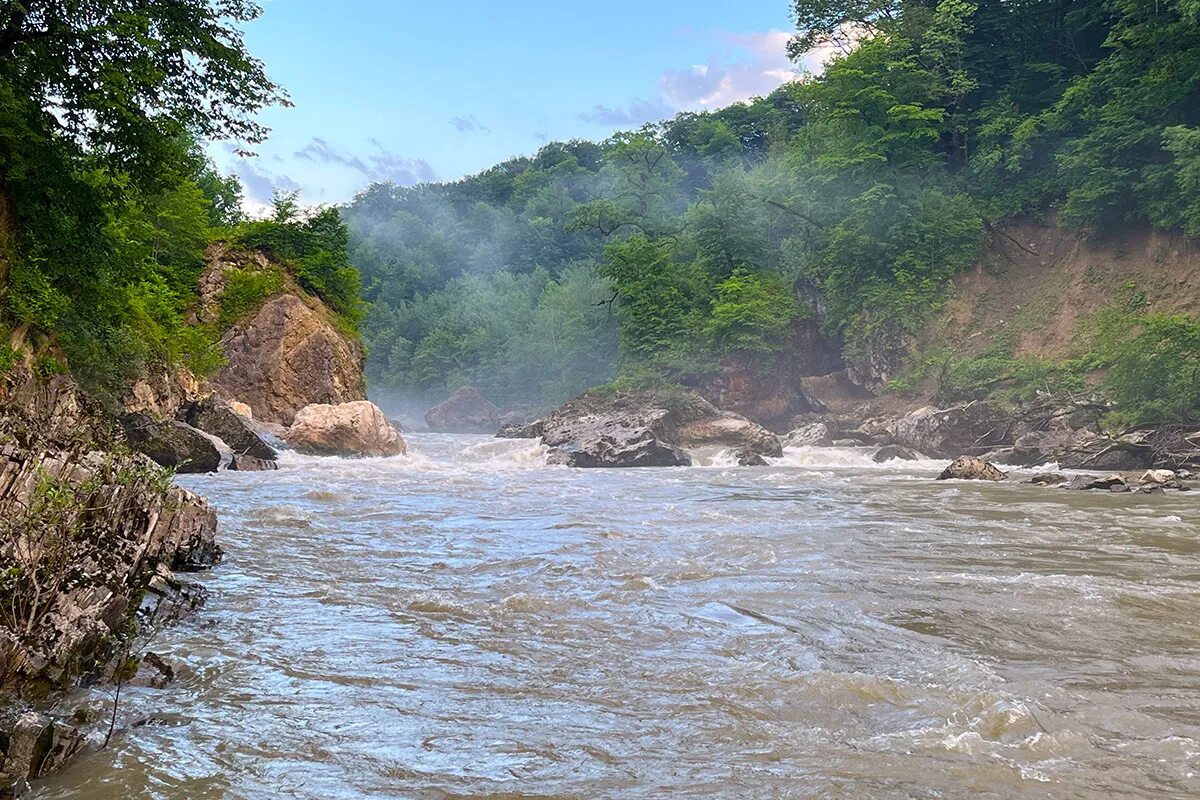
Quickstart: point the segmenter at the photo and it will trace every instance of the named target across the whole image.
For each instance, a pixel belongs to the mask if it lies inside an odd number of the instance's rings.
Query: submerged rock
[[[886,445],[878,450],[872,457],[873,461],[877,463],[884,463],[888,461],[897,460],[911,461],[920,460],[924,458],[921,454],[909,448],[904,447],[900,445]]]
[[[408,451],[404,439],[375,404],[368,401],[358,401],[339,405],[315,404],[304,408],[296,415],[295,422],[285,435],[286,443],[300,452],[316,455],[339,456],[392,456],[404,454]]]
[[[1068,478],[1064,474],[1049,472],[1035,474],[1027,483],[1046,486],[1060,485],[1068,482]]]
[[[937,480],[946,480],[950,479],[967,480],[1002,481],[1008,476],[994,465],[980,458],[971,456],[962,456],[955,460],[938,476]]]
[[[550,447],[550,462],[585,467],[681,466],[691,465],[691,458],[682,448],[722,447],[734,450],[742,464],[766,463],[760,459],[782,455],[782,448],[778,438],[762,427],[738,415],[718,410],[702,398],[688,394],[651,392],[588,393],[574,399],[545,417],[541,422],[543,443]]]
[[[500,426],[499,411],[478,390],[470,386],[464,386],[455,391],[448,399],[430,409],[425,416],[425,420],[431,431],[454,433],[474,433],[491,435],[496,433]]]
[[[174,420],[158,420],[147,414],[135,412],[122,415],[119,421],[130,447],[147,456],[160,466],[172,469],[179,473],[205,473],[217,471],[222,461],[222,454],[216,442],[197,429],[185,423]]]

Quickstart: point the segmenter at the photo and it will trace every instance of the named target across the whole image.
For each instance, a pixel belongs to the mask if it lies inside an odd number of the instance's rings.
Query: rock
[[[962,456],[957,459],[938,476],[937,480],[957,479],[962,480],[1002,481],[1008,476],[992,464],[980,458],[971,456]]]
[[[881,447],[873,456],[873,461],[877,463],[883,463],[888,461],[897,460],[911,461],[920,460],[924,458],[921,454],[909,448],[894,444]]]
[[[217,471],[221,464],[222,455],[218,446],[213,440],[192,426],[173,420],[159,421],[146,414],[136,412],[121,415],[119,421],[130,447],[152,459],[157,464],[180,473],[205,473]]]
[[[159,468],[141,455],[88,451],[84,442],[69,450],[18,446],[13,428],[20,424],[6,418],[0,425],[7,443],[0,446],[0,562],[25,571],[36,568],[40,550],[27,537],[38,536],[39,526],[25,526],[30,498],[52,486],[61,505],[58,511],[61,527],[72,532],[54,556],[63,568],[43,575],[41,612],[21,638],[0,639],[0,684],[40,694],[69,684],[107,658],[117,632],[126,630],[138,598],[152,594],[154,581],[174,581],[173,570],[207,569],[221,557],[215,542],[216,517],[205,501],[170,483]]]
[[[52,774],[62,768],[65,763],[84,748],[86,741],[82,733],[76,727],[52,719],[40,713],[31,711],[20,716],[13,727],[7,743],[7,749],[0,771],[10,784],[22,785],[28,781]]]
[[[673,446],[684,448],[725,447],[736,450],[740,463],[761,461],[761,457],[781,457],[783,448],[778,437],[760,425],[732,412],[722,412],[705,403],[708,407],[703,414],[683,418],[675,424],[674,429],[666,432],[666,437]]]
[[[585,467],[674,466],[689,465],[692,459],[681,448],[721,447],[735,451],[740,461],[751,462],[754,456],[779,456],[783,451],[778,439],[764,428],[738,415],[720,411],[697,395],[644,392],[584,393],[542,419],[542,440],[550,449],[550,462]]]
[[[825,447],[832,446],[833,443],[829,428],[824,422],[815,422],[804,425],[793,430],[783,438],[783,445],[789,447]]]
[[[278,465],[276,461],[257,458],[249,455],[234,454],[227,468],[234,471],[273,471],[278,469]]]
[[[240,321],[221,338],[221,349],[228,363],[211,379],[212,386],[220,397],[245,403],[251,408],[254,419],[262,422],[290,425],[301,408],[315,404],[339,404],[366,399],[362,370],[363,352],[359,343],[336,328],[328,311],[314,299],[311,306],[295,294],[283,294],[268,301],[253,315]]]
[[[1160,469],[1152,469],[1145,472],[1140,479],[1143,484],[1155,484],[1160,485],[1174,483],[1177,479],[1176,473],[1172,470]]]
[[[248,418],[235,412],[229,404],[212,394],[184,407],[180,413],[180,419],[195,428],[220,439],[237,455],[247,455],[263,461],[273,461],[278,455],[252,428]]]
[[[933,457],[948,458],[962,454],[977,455],[1006,444],[1008,437],[1008,425],[1004,416],[986,402],[974,402],[943,409],[924,407],[893,422],[888,428],[895,442]]]
[[[691,466],[692,459],[683,451],[663,443],[646,428],[617,435],[600,433],[579,442],[569,449],[560,444],[552,448],[549,463],[586,468]]]
[[[863,443],[857,439],[851,438],[843,438],[839,439],[835,439],[832,443],[832,447],[841,448],[853,448],[862,446]]]
[[[1059,473],[1049,472],[1035,474],[1027,483],[1038,485],[1043,485],[1047,486],[1064,484],[1068,481],[1067,477]]]
[[[425,420],[431,431],[455,433],[474,433],[492,435],[496,433],[500,425],[498,410],[475,387],[465,386],[455,391],[448,399],[430,409],[425,416]]]
[[[498,438],[521,439],[534,439],[542,437],[542,424],[540,420],[529,424],[512,424],[502,425],[496,436]]]
[[[755,452],[741,451],[736,454],[737,460],[739,466],[754,467],[766,467],[770,465],[761,454]]]
[[[872,398],[873,394],[852,381],[845,370],[821,376],[808,376],[799,379],[799,391],[809,408],[820,413],[851,413]]]
[[[237,414],[247,419],[252,420],[253,418],[253,409],[248,405],[239,401],[231,400],[228,403],[229,407]]]
[[[296,416],[294,423],[285,436],[286,443],[300,452],[317,455],[390,456],[405,454],[408,448],[401,435],[388,421],[379,407],[367,400],[335,405],[316,404],[305,407]]]
[[[175,669],[160,656],[153,652],[147,652],[137,660],[136,673],[125,681],[127,685],[152,688],[162,688],[175,680]]]
[[[1119,475],[1112,475],[1104,477],[1099,477],[1092,475],[1077,475],[1072,478],[1067,488],[1075,491],[1094,490],[1121,491],[1128,488],[1123,477]]]
[[[1054,463],[1065,469],[1137,470],[1149,467],[1155,458],[1152,447],[1134,435],[1115,439],[1089,429],[1055,429],[1029,432],[1017,438],[1013,447],[1013,463],[1025,466]]]

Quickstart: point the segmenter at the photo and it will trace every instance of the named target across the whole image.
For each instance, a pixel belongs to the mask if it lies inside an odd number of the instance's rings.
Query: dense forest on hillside
[[[1051,212],[1060,225],[1099,237],[1138,223],[1200,235],[1200,3],[1195,0],[796,0],[793,56],[832,42],[843,48],[820,75],[789,83],[767,97],[704,115],[690,113],[600,142],[560,142],[455,183],[412,187],[373,185],[344,210],[352,232],[352,259],[363,273],[373,385],[435,395],[469,381],[500,401],[548,404],[621,373],[627,380],[704,373],[726,356],[758,360],[784,347],[789,320],[808,315],[845,340],[848,355],[894,350],[940,310],[952,277],[970,265],[997,224],[1010,217]],[[1122,327],[1106,346],[1065,365],[1019,364],[999,348],[985,364],[958,365],[960,371],[1037,372],[1040,381],[1073,384],[1087,371],[1107,366],[1110,393],[1120,398],[1129,420],[1175,418],[1200,414],[1200,393],[1191,377],[1200,363],[1196,321],[1129,311],[1109,321]]]
[[[20,357],[31,355],[43,376],[69,369],[96,395],[111,400],[138,377],[155,368],[184,366],[203,376],[220,366],[219,328],[194,324],[191,314],[206,247],[218,238],[268,250],[293,268],[304,288],[322,296],[353,325],[358,315],[358,273],[349,265],[347,233],[336,208],[306,213],[290,197],[279,198],[272,220],[244,221],[238,181],[220,175],[204,155],[199,142],[227,138],[253,145],[267,134],[252,116],[262,106],[287,99],[243,47],[239,25],[257,17],[259,8],[247,1],[170,3],[124,0],[104,3],[0,3],[0,334],[0,376]],[[247,308],[271,288],[249,276],[228,295]],[[9,339],[30,353],[17,353]]]

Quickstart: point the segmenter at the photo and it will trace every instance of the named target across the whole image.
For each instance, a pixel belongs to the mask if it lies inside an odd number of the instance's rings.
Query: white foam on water
[[[869,447],[860,448],[801,446],[784,447],[783,457],[766,459],[771,466],[810,469],[866,469],[909,473],[919,471],[943,469],[948,462],[944,460],[905,460],[895,459],[880,463],[875,462],[873,458],[878,449]]]

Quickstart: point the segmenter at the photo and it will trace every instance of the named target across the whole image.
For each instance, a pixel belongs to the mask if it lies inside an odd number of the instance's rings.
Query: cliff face
[[[0,698],[0,797],[55,769],[83,744],[71,725],[28,711],[29,704],[52,696],[84,676],[100,672],[122,641],[139,629],[178,616],[203,601],[203,592],[175,578],[175,572],[207,568],[219,560],[215,515],[202,498],[172,484],[169,476],[146,458],[124,449],[116,424],[79,390],[70,377],[59,375],[44,381],[25,365],[17,365],[0,382]]]
[[[274,272],[280,279],[279,290],[259,307],[239,318],[220,340],[227,363],[210,381],[212,389],[222,398],[247,404],[258,421],[290,426],[297,412],[309,404],[338,404],[366,399],[363,371],[364,353],[358,338],[339,330],[335,316],[320,300],[302,291],[286,273],[282,273],[262,253],[245,253],[217,246],[210,252],[210,264],[201,280],[201,322],[216,321],[232,271],[248,271],[263,274]]]

